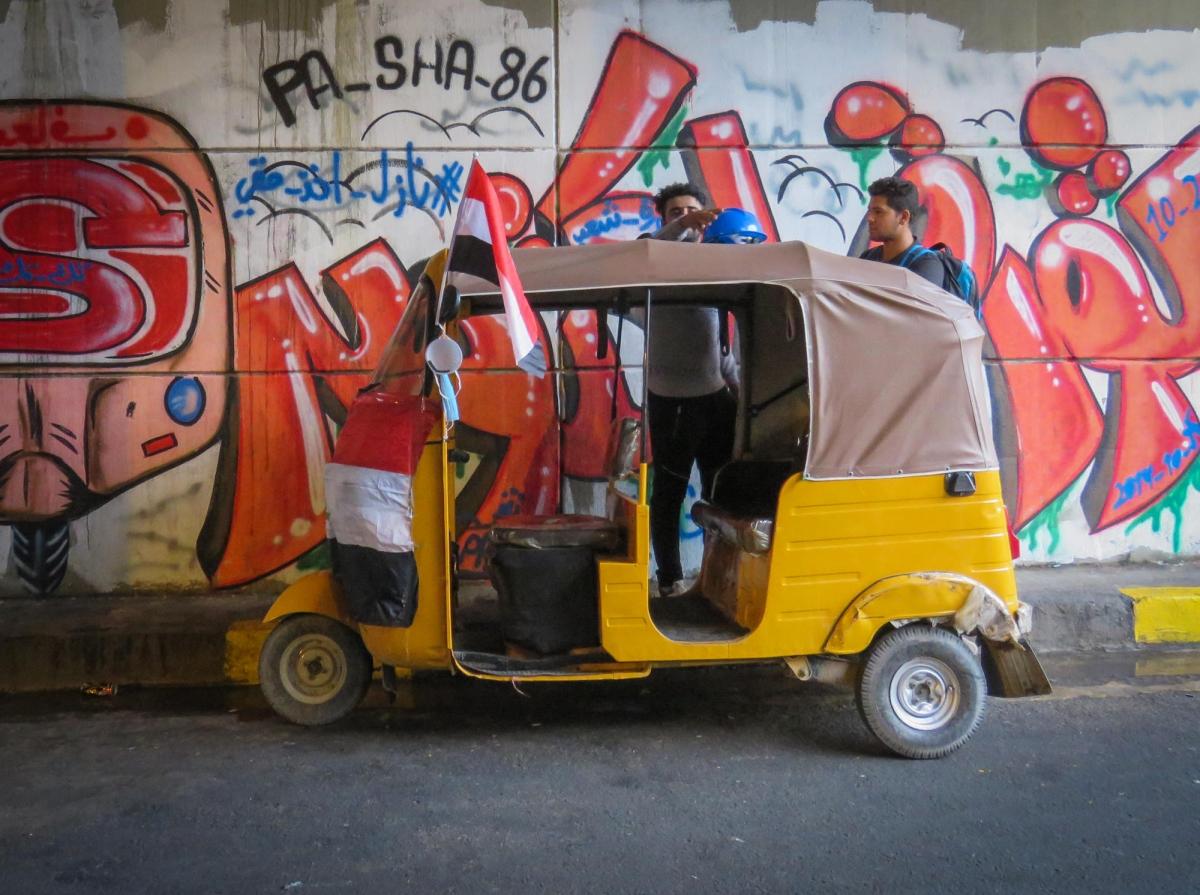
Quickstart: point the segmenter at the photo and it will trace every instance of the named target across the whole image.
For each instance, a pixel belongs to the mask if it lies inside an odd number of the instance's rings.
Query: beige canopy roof
[[[817,479],[911,475],[942,471],[991,469],[998,467],[991,435],[989,399],[982,367],[983,332],[967,304],[902,268],[832,254],[800,242],[757,245],[716,245],[641,240],[629,242],[548,249],[519,249],[512,251],[524,288],[534,307],[563,302],[563,292],[580,293],[580,301],[623,288],[760,283],[784,287],[796,297],[803,311],[812,407],[806,477]],[[491,283],[458,281],[463,295],[495,293]],[[674,300],[686,290],[673,287],[660,293]]]

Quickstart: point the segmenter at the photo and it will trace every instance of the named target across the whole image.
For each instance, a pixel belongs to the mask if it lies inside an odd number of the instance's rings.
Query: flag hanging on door
[[[324,468],[328,536],[331,544],[333,573],[352,619],[364,624],[405,627],[412,624],[417,607],[418,581],[412,525],[413,517],[412,481],[427,438],[438,416],[434,402],[423,398],[391,394],[379,387],[362,391],[352,403],[331,459]]]
[[[507,244],[499,199],[493,185],[478,161],[473,160],[463,197],[458,209],[447,267],[447,281],[453,284],[454,274],[465,274],[496,285],[502,297],[509,336],[518,367],[540,378],[546,373],[546,357],[538,338],[539,327],[538,320],[525,295]]]

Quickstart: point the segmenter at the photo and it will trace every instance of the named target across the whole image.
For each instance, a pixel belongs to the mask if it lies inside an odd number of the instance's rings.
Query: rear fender
[[[312,613],[326,616],[342,623],[352,630],[358,631],[357,625],[343,608],[337,586],[330,571],[326,570],[311,573],[299,579],[284,590],[271,606],[263,620],[268,623],[296,613]]]
[[[824,645],[823,652],[841,655],[861,653],[871,644],[882,628],[890,623],[925,619],[942,620],[963,634],[980,633],[988,639],[1018,642],[1020,636],[1015,617],[1006,604],[996,593],[976,580],[958,574],[937,572],[900,575],[883,579],[868,588],[852,601],[836,622]]]
[[[1029,632],[1029,606],[1018,603],[1015,613],[994,591],[975,580],[952,573],[921,573],[884,578],[858,596],[845,610],[826,641],[823,652],[843,655],[860,653],[866,650],[885,626],[921,620],[939,622],[953,628],[963,636],[978,635],[984,651],[983,663],[991,695],[1010,697],[1041,695],[1050,692],[1050,684],[1040,664],[1023,636]]]

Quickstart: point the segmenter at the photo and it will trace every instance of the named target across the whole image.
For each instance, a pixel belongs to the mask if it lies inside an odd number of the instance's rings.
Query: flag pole
[[[446,262],[443,268],[443,274],[438,296],[437,307],[435,313],[440,326],[443,304],[451,270],[450,264],[457,234],[457,213],[452,229],[451,238],[447,250]],[[467,182],[469,186],[471,173],[478,162],[478,152],[472,152],[471,165],[468,169]],[[462,203],[460,199],[460,206],[458,214],[461,214]]]
[[[641,397],[642,421],[640,436],[641,463],[646,463],[648,436],[648,402],[649,388],[648,384],[651,329],[651,316],[652,288],[647,285],[645,296],[645,323],[643,335],[642,382],[642,393]]]

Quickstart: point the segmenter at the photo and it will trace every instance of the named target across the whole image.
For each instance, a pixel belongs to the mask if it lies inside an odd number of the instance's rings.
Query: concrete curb
[[[257,662],[261,646],[272,626],[261,622],[275,595],[236,591],[216,594],[136,595],[0,600],[0,693],[77,689],[89,685],[199,686],[257,684]],[[1020,598],[1034,607],[1032,643],[1039,652],[1132,652],[1148,646],[1200,644],[1200,562],[1169,564],[1107,564],[1019,568],[1017,573]]]
[[[74,689],[91,685],[197,686],[257,683],[257,654],[270,627],[259,622],[275,597],[270,594],[245,593],[193,595],[137,595],[0,600],[0,693]]]
[[[1017,576],[1020,598],[1033,606],[1033,629],[1030,639],[1035,648],[1044,652],[1119,651],[1174,644],[1200,644],[1200,562],[1151,564],[1087,564],[1067,566],[1018,567]]]

